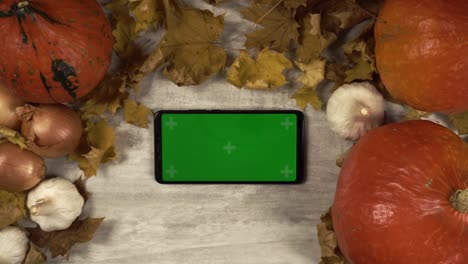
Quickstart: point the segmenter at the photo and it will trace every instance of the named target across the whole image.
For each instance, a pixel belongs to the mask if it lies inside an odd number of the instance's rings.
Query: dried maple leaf
[[[249,89],[269,89],[276,88],[287,83],[285,76],[283,75],[283,71],[293,67],[292,63],[282,54],[271,50],[267,48],[265,48],[258,53],[256,60],[252,59],[245,50],[241,51],[238,57],[229,70],[228,73],[227,81],[239,88],[245,87]]]
[[[224,16],[219,16],[215,17],[210,11],[193,9],[179,9],[169,8],[166,22],[167,26],[167,32],[161,42],[159,48],[168,64],[164,69],[163,74],[169,79],[178,85],[195,85],[199,84],[220,71],[224,67],[226,59],[226,52],[220,47],[216,43],[224,29]]]
[[[322,0],[314,6],[314,9],[318,11],[323,15],[321,24],[323,29],[330,32],[338,33],[344,29],[350,28],[350,27],[363,21],[371,17],[371,14],[360,6],[355,0]]]
[[[296,100],[296,105],[303,110],[307,107],[308,104],[312,106],[314,109],[319,110],[322,108],[322,101],[318,95],[314,87],[310,87],[304,86],[294,93],[291,97],[292,98]]]
[[[325,68],[325,64],[326,64],[325,60],[316,59],[308,64],[307,64],[296,62],[296,64],[301,71],[302,72],[301,76],[298,77],[298,81],[302,82],[304,86],[309,87],[314,87],[319,84],[323,79],[324,81]]]
[[[16,131],[4,126],[1,126],[0,124],[0,137],[4,137],[0,139],[4,139],[18,146],[22,149],[29,149],[26,144],[26,139]]]
[[[116,23],[112,32],[115,40],[114,47],[115,52],[121,56],[125,56],[133,47],[133,40],[137,37],[136,24],[134,18],[129,14],[128,5],[128,0],[114,0],[105,6],[112,12],[112,16],[116,22]]]
[[[46,263],[47,259],[47,258],[34,244],[30,243],[29,250],[29,251],[24,261],[24,264],[41,264]]]
[[[149,120],[148,118],[153,115],[152,111],[147,107],[144,105],[139,103],[134,100],[130,99],[129,99],[125,101],[124,108],[124,117],[125,121],[129,123],[140,127],[147,128],[148,126]]]
[[[422,117],[427,117],[432,114],[427,112],[417,110],[412,108],[408,106],[406,106],[405,109],[405,113],[403,117],[404,120],[418,120],[424,118]]]
[[[85,202],[91,197],[92,193],[88,192],[86,186],[86,182],[87,180],[80,177],[79,179],[74,182],[73,183],[77,189],[80,194],[83,198]]]
[[[118,109],[124,106],[124,102],[128,99],[129,95],[128,89],[132,89],[135,94],[139,92],[140,83],[147,74],[154,71],[157,68],[163,63],[163,55],[160,49],[157,49],[148,56],[144,56],[139,53],[134,54],[131,61],[126,64],[116,73],[111,75],[107,75],[103,81],[98,86],[89,96],[81,108],[83,119],[88,119],[94,116],[99,116],[106,112],[113,114],[115,114]]]
[[[88,121],[85,129],[86,137],[84,146],[80,146],[75,152],[69,155],[69,159],[79,162],[80,169],[84,172],[84,176],[87,177],[95,176],[98,168],[101,163],[106,163],[111,161],[115,158],[116,154],[114,146],[115,142],[115,133],[113,128],[109,126],[107,122],[103,119],[98,120],[100,121],[94,122]]]
[[[137,33],[147,29],[151,26],[156,24],[160,22],[164,17],[163,12],[164,8],[163,4],[161,0],[129,0],[129,9],[132,13],[135,20],[135,30]]]
[[[322,255],[320,264],[350,264],[343,256],[339,248],[334,231],[331,212],[330,208],[325,214],[321,216],[321,223],[317,225],[317,233]]]
[[[241,10],[242,15],[248,20],[260,25],[260,28],[250,33],[246,34],[247,40],[245,44],[246,48],[265,48],[267,47],[279,52],[288,51],[291,41],[297,42],[299,34],[298,32],[299,24],[295,21],[293,13],[279,2],[273,3],[273,1],[259,1],[254,3],[250,6]]]
[[[374,71],[376,73],[375,61],[374,57],[371,52],[366,42],[362,40],[357,40],[344,44],[343,49],[348,58],[352,61],[352,67],[345,71],[346,77],[344,81],[347,82],[351,82],[355,80],[372,80]]]
[[[351,148],[350,148],[341,154],[339,156],[336,160],[336,166],[340,168],[341,168],[345,159],[350,152],[351,150]]]
[[[450,114],[448,115],[449,119],[458,131],[459,134],[462,135],[468,134],[468,112],[463,112],[465,113]]]
[[[77,220],[66,230],[48,232],[42,231],[39,227],[33,228],[27,228],[30,240],[40,248],[48,248],[50,251],[53,258],[59,256],[64,256],[68,258],[71,248],[77,243],[84,243],[90,241],[101,224],[104,218],[88,218],[84,220]]]
[[[301,43],[302,44],[297,50],[297,60],[303,63],[307,63],[320,57],[321,52],[336,38],[334,34],[326,33],[326,37],[322,34],[320,24],[321,18],[321,14],[310,14],[303,19],[304,29],[303,37]]]
[[[13,224],[20,219],[26,217],[25,200],[26,195],[23,193],[13,193],[5,191],[0,191],[0,229]]]
[[[301,6],[306,6],[307,4],[307,0],[284,0],[283,3],[283,4],[286,8],[295,9]]]
[[[301,76],[299,76],[297,80],[303,83],[303,86],[292,95],[291,98],[295,99],[297,106],[303,110],[310,104],[314,109],[319,110],[322,108],[322,101],[318,95],[316,90],[316,86],[324,79],[325,70],[325,66],[326,62],[324,60],[316,59],[307,64],[296,62],[296,64],[302,72]]]

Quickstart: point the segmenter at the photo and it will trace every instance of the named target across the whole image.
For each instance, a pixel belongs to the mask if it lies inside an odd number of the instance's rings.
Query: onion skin
[[[0,144],[0,190],[5,190],[11,192],[21,192],[32,188],[40,182],[46,173],[46,168],[44,160],[37,155],[25,149],[23,150],[18,146],[8,142]]]
[[[37,106],[27,105],[17,108],[16,111],[22,122],[21,128],[21,132],[27,141],[26,143],[32,152],[43,157],[52,158],[64,156],[73,152],[79,145],[83,131],[82,121],[77,113],[65,105],[55,104],[49,105],[41,105]]]
[[[27,103],[18,97],[17,97],[2,84],[0,82],[0,125],[16,130],[19,130],[21,123],[19,118],[16,114],[15,109]]]

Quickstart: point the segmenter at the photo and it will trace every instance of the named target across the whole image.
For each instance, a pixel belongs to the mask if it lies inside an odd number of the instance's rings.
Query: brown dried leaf
[[[301,71],[302,72],[301,76],[298,77],[298,81],[302,82],[304,86],[309,87],[314,87],[320,83],[324,78],[325,70],[325,64],[326,64],[325,60],[316,59],[318,60],[314,60],[307,64],[296,62],[296,64]]]
[[[418,120],[428,116],[432,114],[431,113],[422,111],[416,110],[408,106],[406,106],[405,109],[406,110],[403,119],[406,120]]]
[[[331,32],[338,33],[344,29],[350,28],[350,27],[363,21],[373,16],[367,11],[357,4],[355,0],[322,0],[313,8],[323,14],[322,21],[322,29]]]
[[[69,159],[79,162],[80,169],[84,172],[84,176],[87,177],[95,176],[98,168],[101,163],[106,163],[113,160],[115,158],[116,154],[114,146],[115,142],[115,134],[114,129],[103,119],[98,120],[100,121],[94,122],[88,121],[85,130],[86,136],[85,143],[73,153],[69,155]]]
[[[345,259],[340,250],[337,242],[333,227],[332,217],[331,212],[331,207],[325,214],[321,216],[321,223],[317,225],[317,233],[322,255],[320,263],[327,264],[349,264],[349,262]]]
[[[16,131],[4,126],[1,126],[0,124],[0,138],[3,137],[2,139],[5,139],[14,144],[18,146],[22,149],[29,149],[26,144],[26,139]]]
[[[287,51],[291,42],[297,42],[299,35],[298,31],[299,25],[295,20],[292,12],[284,6],[272,1],[257,1],[250,6],[241,10],[241,12],[244,18],[260,25],[260,28],[250,33],[246,34],[247,38],[245,45],[248,48],[270,48],[275,51],[282,52]]]
[[[340,155],[336,160],[336,166],[340,168],[341,168],[346,157],[350,152],[351,150],[351,148],[347,150],[341,154]]]
[[[136,24],[134,19],[129,13],[128,4],[128,0],[114,0],[105,6],[112,12],[112,16],[116,22],[115,26],[112,32],[115,40],[114,49],[119,56],[125,57],[132,50],[134,45],[133,40],[137,37]]]
[[[10,225],[21,219],[26,217],[26,203],[25,205],[26,193],[13,193],[1,190],[0,191],[0,229]]]
[[[291,98],[295,99],[296,101],[297,106],[303,110],[308,106],[306,105],[310,105],[316,110],[320,110],[322,107],[322,101],[316,92],[315,87],[310,87],[304,86],[294,93]]]
[[[149,28],[149,27],[158,23],[162,20],[164,16],[162,11],[164,10],[163,5],[161,0],[129,0],[129,9],[132,13],[136,23],[135,27],[135,31],[138,33]]]
[[[167,25],[167,32],[161,42],[159,47],[168,65],[164,67],[163,74],[169,79],[178,85],[196,85],[201,83],[218,72],[223,69],[226,59],[226,53],[223,48],[219,47],[216,43],[224,29],[224,16],[219,16],[215,17],[211,11],[185,8],[176,10],[172,8],[168,10]]]
[[[152,111],[147,107],[146,106],[131,99],[129,99],[125,101],[124,108],[124,117],[125,121],[129,123],[143,128],[147,128],[148,126],[149,121],[149,117],[153,115]]]
[[[448,116],[450,120],[458,131],[459,134],[462,135],[468,134],[468,112],[463,112],[465,113],[449,114]]]
[[[321,18],[321,14],[310,14],[303,19],[304,31],[301,45],[297,50],[297,60],[303,63],[307,63],[320,57],[321,52],[333,41],[335,40],[336,36],[333,34],[327,32],[324,37],[322,33],[320,25]]]
[[[24,264],[41,264],[46,263],[47,259],[47,257],[32,243],[30,243],[29,251],[24,262]]]
[[[377,71],[375,64],[375,60],[374,56],[369,48],[367,43],[362,40],[357,40],[346,43],[343,47],[343,49],[348,58],[352,63],[352,67],[347,69],[345,72],[346,77],[344,82],[351,82],[355,80],[373,80],[373,73]]]
[[[227,81],[239,88],[244,87],[250,89],[269,89],[276,88],[287,83],[285,76],[283,75],[283,71],[293,67],[292,62],[287,59],[283,54],[273,51],[267,48],[266,48],[258,53],[256,60],[252,59],[245,50],[242,50],[236,60],[231,66],[228,72]]]
[[[284,0],[283,3],[283,5],[287,8],[292,9],[296,9],[301,6],[306,6],[307,4],[307,0]]]
[[[101,224],[104,218],[88,218],[84,220],[77,220],[66,230],[48,232],[42,231],[39,227],[33,228],[27,228],[30,234],[29,237],[31,241],[41,248],[48,248],[50,251],[53,258],[59,256],[64,256],[68,259],[72,247],[77,243],[84,243],[90,241]]]
[[[83,197],[85,202],[91,197],[92,193],[87,191],[86,184],[87,179],[80,178],[74,182],[73,183],[82,197]]]

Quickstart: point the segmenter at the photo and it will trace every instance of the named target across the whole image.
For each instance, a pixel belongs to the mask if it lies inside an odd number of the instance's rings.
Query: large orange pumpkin
[[[377,67],[386,87],[394,97],[417,109],[427,111],[456,112],[468,111],[468,0],[385,0],[378,17],[375,28],[376,53]]]
[[[2,35],[0,39],[0,80],[20,97],[30,102],[47,103],[57,103],[72,102],[90,92],[101,81],[111,61],[112,47],[113,42],[110,25],[100,5],[94,0],[37,0],[25,1],[3,0],[0,4],[0,31]]]
[[[354,145],[344,162],[338,181],[334,203],[332,208],[333,224],[340,249],[350,262],[356,264],[414,264],[418,263],[431,264],[468,264],[468,145],[458,136],[448,129],[432,122],[417,120],[383,126],[369,132]]]

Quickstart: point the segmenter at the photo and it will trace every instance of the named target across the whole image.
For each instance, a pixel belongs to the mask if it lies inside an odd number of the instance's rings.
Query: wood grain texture
[[[115,163],[100,169],[98,177],[91,178],[88,182],[89,189],[94,193],[87,207],[87,213],[95,217],[106,216],[105,221],[94,240],[87,244],[78,245],[73,249],[69,263],[137,263],[182,264],[301,264],[318,263],[320,256],[315,227],[321,214],[332,204],[338,169],[335,165],[335,158],[348,148],[350,143],[339,138],[328,129],[324,113],[309,109],[305,112],[307,125],[307,181],[302,185],[159,185],[154,179],[153,137],[151,129],[140,129],[116,119],[119,125],[117,131],[119,156]],[[216,78],[199,87],[178,87],[157,74],[145,80],[141,100],[155,110],[160,109],[296,109],[294,100],[290,99],[291,90],[286,88],[270,92],[240,90]],[[71,162],[49,161],[50,173],[76,178],[80,173]]]

